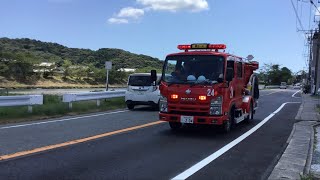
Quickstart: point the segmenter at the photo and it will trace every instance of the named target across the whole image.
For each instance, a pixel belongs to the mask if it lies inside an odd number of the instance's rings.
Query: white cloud
[[[186,10],[189,11],[196,12],[204,10],[207,10],[209,7],[207,0],[136,0],[136,1],[144,6],[146,6],[146,8],[150,8],[153,10],[172,11]]]
[[[126,8],[121,9],[117,16],[117,17],[124,18],[132,18],[137,19],[144,15],[144,11],[143,9],[139,9],[130,7],[126,7]]]
[[[120,18],[109,18],[108,21],[110,24],[127,24],[130,22],[126,19]]]
[[[173,12],[180,11],[186,11],[197,12],[210,9],[207,0],[136,0],[137,3],[143,7],[143,8],[126,7],[121,9],[118,13],[113,15],[113,17],[109,18],[108,21],[111,24],[127,24],[132,21],[136,21],[143,16],[144,16],[145,12],[154,11],[169,11]]]

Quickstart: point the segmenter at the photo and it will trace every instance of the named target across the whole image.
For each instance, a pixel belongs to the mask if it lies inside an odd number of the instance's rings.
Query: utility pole
[[[315,32],[317,36],[315,37],[317,38],[316,41],[316,56],[315,61],[316,59],[315,70],[315,78],[314,83],[315,87],[314,92],[313,94],[316,95],[317,93],[318,87],[319,89],[318,84],[318,73],[319,57],[319,34],[320,26],[320,22],[319,20],[318,27],[318,31]]]

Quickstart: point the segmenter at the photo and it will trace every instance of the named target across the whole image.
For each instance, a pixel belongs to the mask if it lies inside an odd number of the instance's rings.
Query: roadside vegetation
[[[282,67],[278,64],[264,64],[260,69],[258,75],[259,80],[259,84],[270,85],[280,85],[281,82],[285,82],[289,85],[299,83],[303,80],[302,79],[306,77],[306,72],[304,71],[300,71],[296,73],[293,73],[290,69],[286,67]]]
[[[68,103],[63,103],[61,97],[56,95],[44,95],[44,104],[42,105],[33,106],[33,112],[28,114],[27,106],[17,107],[0,107],[0,124],[13,123],[37,120],[50,118],[59,117],[67,115],[74,115],[95,112],[111,110],[122,108],[126,107],[123,97],[118,98],[114,98],[103,100],[101,100],[101,104],[98,108],[96,105],[96,101],[89,101],[73,102],[72,110],[68,108]]]

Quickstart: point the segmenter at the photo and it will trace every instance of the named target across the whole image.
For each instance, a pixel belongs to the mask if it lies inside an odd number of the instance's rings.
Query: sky
[[[196,0],[0,0],[0,37],[17,38],[29,38],[49,42],[55,42],[73,48],[83,48],[95,50],[102,48],[118,48],[139,54],[143,54],[162,59],[168,54],[178,52],[177,44],[204,43],[222,43],[227,45],[227,52],[243,57],[252,54],[261,66],[265,63],[275,63],[287,67],[295,72],[307,67],[305,54],[309,51],[305,46],[306,40],[304,32],[297,32],[300,27],[290,0],[267,0],[263,1],[257,0]],[[310,3],[297,2],[297,0],[293,0],[298,16],[301,20],[303,28],[306,29],[314,27],[313,16],[316,10],[310,7]]]

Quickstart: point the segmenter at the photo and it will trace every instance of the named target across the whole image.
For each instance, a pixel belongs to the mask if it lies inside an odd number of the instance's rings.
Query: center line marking
[[[11,154],[5,155],[0,156],[0,161],[4,160],[8,160],[10,159],[28,155],[45,151],[59,148],[72,145],[81,143],[93,140],[100,138],[109,136],[126,132],[131,131],[142,128],[159,124],[164,123],[164,121],[158,121],[150,123],[127,128],[114,131],[106,133],[93,136],[85,138],[79,139],[74,140],[58,144],[41,147],[40,148],[36,148],[32,150],[28,150],[15,153]]]
[[[236,139],[231,142],[212,154],[194,165],[180,174],[171,179],[174,180],[184,180],[186,179],[216,159],[222,155],[233,147],[238,144],[249,136],[256,131],[267,122],[276,114],[287,104],[292,103],[301,103],[299,102],[287,102],[285,103],[284,103],[275,111],[268,116],[262,121],[251,129]]]

